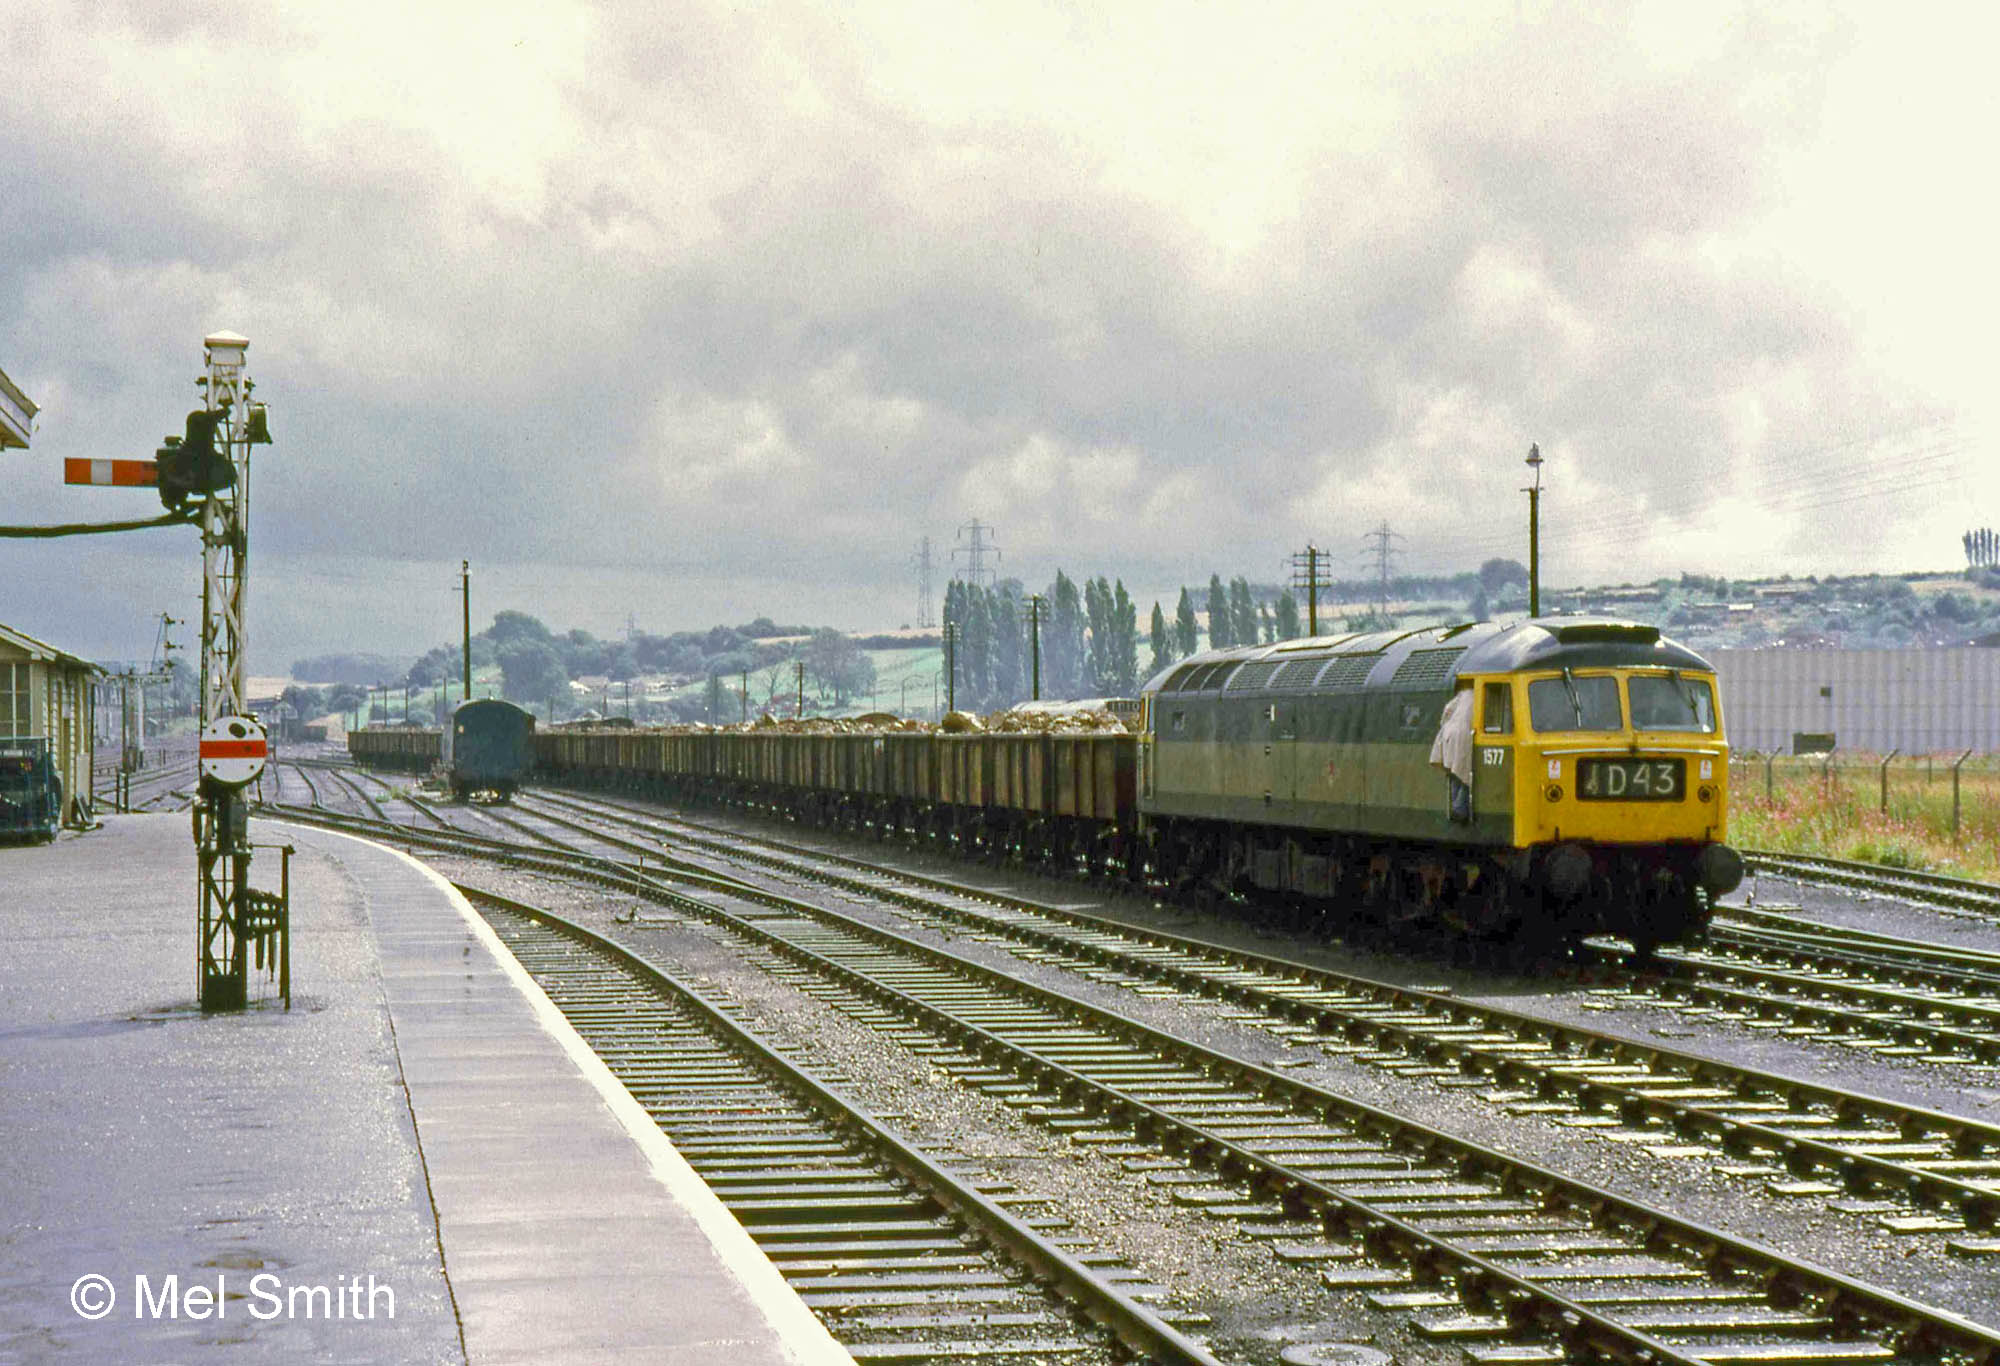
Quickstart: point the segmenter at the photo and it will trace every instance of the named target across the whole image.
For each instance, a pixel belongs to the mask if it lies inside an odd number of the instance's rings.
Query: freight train
[[[1603,619],[1550,618],[1332,636],[1204,653],[1164,671],[1141,690],[1137,733],[807,733],[775,726],[732,731],[566,730],[536,736],[536,768],[546,780],[747,806],[793,819],[1154,887],[1230,904],[1253,902],[1326,926],[1437,922],[1483,939],[1557,944],[1597,932],[1625,936],[1641,949],[1700,935],[1715,899],[1739,884],[1743,863],[1726,843],[1728,754],[1713,669],[1651,626]]]
[[[437,767],[441,754],[440,731],[435,727],[373,726],[347,732],[347,744],[350,755],[361,767],[427,774]]]
[[[423,774],[438,772],[461,801],[478,792],[506,802],[533,768],[534,716],[513,704],[493,699],[478,699],[455,706],[448,728],[372,726],[348,733],[349,754],[362,766]]]

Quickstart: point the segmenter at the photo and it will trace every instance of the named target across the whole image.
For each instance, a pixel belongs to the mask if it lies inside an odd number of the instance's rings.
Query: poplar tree
[[[1175,644],[1160,603],[1156,601],[1153,605],[1150,622],[1149,643],[1151,651],[1150,672],[1156,675],[1173,662],[1175,657]]]
[[[1176,611],[1174,630],[1175,654],[1180,658],[1189,658],[1199,650],[1199,636],[1197,619],[1189,591],[1183,586],[1180,593]]]
[[[1209,645],[1211,649],[1225,648],[1235,643],[1228,598],[1221,579],[1218,574],[1212,574],[1208,592],[1207,610]]]
[[[1288,640],[1298,638],[1302,633],[1298,605],[1294,596],[1288,589],[1278,598],[1275,610],[1275,625],[1277,640]]]
[[[1026,699],[1029,693],[1027,651],[1018,585],[1011,580],[992,591],[993,646],[991,660],[994,707],[1004,708]]]
[[[1136,693],[1138,685],[1138,659],[1136,606],[1120,579],[1113,586],[1109,599],[1110,643],[1107,653],[1114,695],[1128,698]]]
[[[1112,675],[1111,659],[1112,609],[1110,588],[1103,576],[1085,581],[1085,614],[1089,634],[1087,671],[1088,687],[1093,696],[1109,694]]]
[[[1247,579],[1239,576],[1231,581],[1229,588],[1230,629],[1233,642],[1238,645],[1256,645],[1259,640],[1258,617]]]
[[[1044,659],[1045,695],[1056,698],[1072,699],[1082,696],[1083,672],[1085,664],[1085,620],[1081,596],[1076,584],[1059,570],[1050,597],[1051,607],[1048,628],[1044,633]]]
[[[978,585],[971,585],[966,595],[965,614],[961,639],[959,684],[963,695],[969,697],[974,708],[987,709],[993,705],[992,668],[993,636],[989,592]]]

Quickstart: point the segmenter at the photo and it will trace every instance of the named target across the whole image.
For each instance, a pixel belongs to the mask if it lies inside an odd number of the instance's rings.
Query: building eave
[[[99,675],[106,675],[109,671],[93,662],[71,654],[16,629],[0,624],[0,641],[13,645],[26,653],[33,659],[57,663],[67,668]]]
[[[37,406],[25,396],[4,372],[0,370],[0,449],[9,448],[24,449],[28,447]]]

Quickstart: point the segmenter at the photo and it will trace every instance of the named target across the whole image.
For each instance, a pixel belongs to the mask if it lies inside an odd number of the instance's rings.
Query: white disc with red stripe
[[[216,720],[203,729],[199,741],[199,763],[202,774],[222,786],[239,787],[254,781],[264,770],[267,754],[266,731],[254,717],[226,716]]]

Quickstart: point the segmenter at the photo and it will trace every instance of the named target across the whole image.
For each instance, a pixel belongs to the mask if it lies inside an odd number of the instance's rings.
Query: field
[[[934,647],[864,651],[877,670],[874,690],[851,697],[843,707],[828,708],[810,677],[806,684],[806,705],[811,715],[855,716],[876,710],[933,719],[942,700],[942,650]],[[777,716],[792,716],[796,703],[796,684],[790,661],[750,672],[748,716],[754,717],[766,711]],[[706,680],[694,680],[666,692],[652,691],[648,697],[655,702],[670,698],[705,704],[709,686]],[[742,680],[736,674],[723,677],[724,697],[721,721],[730,722],[740,718]],[[623,710],[620,696],[614,688],[613,711]]]
[[[1883,756],[1855,753],[1823,758],[1781,756],[1732,761],[1731,843],[1740,847],[1834,856],[2000,882],[2000,756],[1974,755],[1959,771],[1958,827],[1955,835],[1952,765],[1959,755],[1899,756],[1884,766]]]

